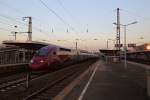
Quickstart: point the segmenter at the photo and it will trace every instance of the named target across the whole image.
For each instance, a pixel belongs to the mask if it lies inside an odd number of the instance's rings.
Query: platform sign
[[[123,45],[122,44],[118,45],[120,44],[115,44],[115,47],[122,47]]]
[[[128,44],[128,47],[136,47],[136,44],[130,43],[132,44]]]

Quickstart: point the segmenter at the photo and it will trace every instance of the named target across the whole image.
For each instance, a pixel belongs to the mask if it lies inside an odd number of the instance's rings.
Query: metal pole
[[[126,55],[127,50],[126,43],[126,26],[128,25],[124,25],[124,66],[126,70],[127,66],[127,62]]]
[[[32,41],[32,18],[31,17],[27,17],[29,18],[29,24],[28,31],[29,41]]]
[[[117,46],[118,44],[117,50],[119,50],[119,61],[121,60],[120,57],[121,59],[121,54],[120,50],[121,52],[120,45],[120,15],[119,10],[121,9],[117,8]]]
[[[29,83],[30,73],[28,70],[26,78],[26,88],[30,87],[29,86]]]
[[[16,36],[17,32],[14,33],[15,39],[16,41]]]
[[[76,50],[78,56],[78,48],[77,39],[75,43],[76,45]]]
[[[29,20],[28,29],[28,33],[27,31],[28,35],[28,41],[32,41],[32,17],[22,17],[24,18],[28,18]],[[26,32],[25,31],[25,33],[26,33]]]
[[[107,40],[107,50],[108,48],[108,38]]]

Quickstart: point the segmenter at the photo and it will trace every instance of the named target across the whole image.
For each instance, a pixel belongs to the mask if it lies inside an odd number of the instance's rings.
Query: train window
[[[40,56],[44,56],[48,55],[48,49],[46,48],[41,48],[41,49],[37,51],[35,55]]]
[[[60,51],[69,51],[70,53],[71,49],[61,48],[60,48]]]

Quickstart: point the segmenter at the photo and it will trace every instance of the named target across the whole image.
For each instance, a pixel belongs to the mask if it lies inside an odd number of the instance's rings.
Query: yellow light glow
[[[150,50],[150,45],[147,45],[146,48],[146,50]]]

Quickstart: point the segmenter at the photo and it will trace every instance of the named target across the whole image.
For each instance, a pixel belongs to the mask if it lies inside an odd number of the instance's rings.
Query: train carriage
[[[49,45],[47,46],[46,46],[38,50],[35,54],[31,60],[29,65],[29,69],[33,70],[34,71],[47,71],[54,70],[58,68],[66,66],[74,63],[88,59],[93,57],[97,57],[97,56],[87,51],[83,50],[78,50],[66,48],[54,45]]]

